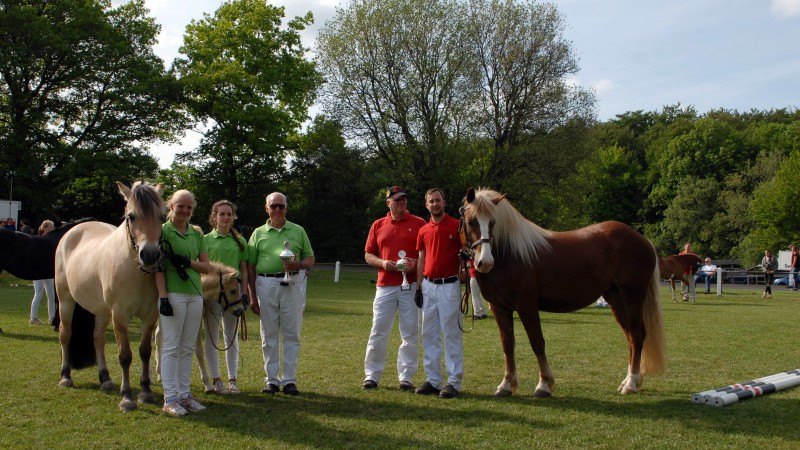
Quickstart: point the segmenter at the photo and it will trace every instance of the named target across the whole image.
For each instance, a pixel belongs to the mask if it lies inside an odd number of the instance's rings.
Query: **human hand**
[[[249,297],[247,294],[242,294],[241,299],[243,306],[245,309],[249,307],[250,302]]]
[[[173,316],[173,310],[170,303],[168,298],[160,298],[159,301],[159,311],[161,315],[166,316]]]
[[[187,257],[176,254],[172,254],[169,258],[173,265],[177,268],[189,268],[191,265],[191,260]]]
[[[416,305],[420,308],[422,308],[423,304],[423,294],[421,289],[417,289],[415,295],[414,300]]]
[[[462,248],[459,252],[459,258],[463,261],[468,261],[471,259],[471,255],[469,251],[466,248]]]
[[[259,301],[257,297],[254,297],[251,302],[250,307],[251,310],[255,315],[260,316],[260,310]]]

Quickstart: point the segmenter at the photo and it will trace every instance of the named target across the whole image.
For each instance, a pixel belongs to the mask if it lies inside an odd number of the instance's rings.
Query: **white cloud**
[[[612,81],[608,79],[601,79],[601,80],[591,83],[591,88],[597,93],[595,94],[601,95],[615,89],[617,85]]]
[[[787,18],[798,16],[800,16],[800,0],[771,0],[771,9],[774,13],[780,17]]]

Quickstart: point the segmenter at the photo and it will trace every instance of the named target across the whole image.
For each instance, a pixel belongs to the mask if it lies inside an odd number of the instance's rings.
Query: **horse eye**
[[[238,291],[238,289],[231,289],[229,292],[232,294],[236,294]]]
[[[127,215],[127,219],[131,221],[135,221],[136,219],[136,215],[132,213],[130,213]]]

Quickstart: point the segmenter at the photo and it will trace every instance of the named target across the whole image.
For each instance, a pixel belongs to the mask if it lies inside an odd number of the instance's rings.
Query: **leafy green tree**
[[[552,131],[576,119],[587,123],[594,119],[594,94],[579,87],[567,84],[567,76],[579,72],[571,42],[562,37],[565,23],[554,4],[508,0],[469,0],[468,31],[465,36],[471,57],[477,65],[477,73],[474,77],[480,101],[476,103],[474,123],[477,128],[485,132],[494,142],[489,170],[484,181],[499,188],[513,175],[541,168],[535,146],[525,144],[527,140]]]
[[[33,215],[54,214],[53,205],[63,205],[63,215],[70,217],[73,208],[85,215],[102,216],[103,212],[112,209],[105,194],[114,181],[107,186],[101,186],[108,178],[107,174],[127,178],[122,181],[155,175],[155,162],[145,149],[147,145],[157,141],[172,138],[182,125],[175,107],[181,96],[174,79],[164,72],[163,62],[152,52],[160,28],[148,16],[143,0],[134,0],[112,9],[109,0],[64,0],[60,1],[10,0],[0,3],[0,171],[16,170],[19,197]],[[54,203],[62,192],[76,194]],[[77,193],[87,189],[85,197]]]
[[[313,63],[305,58],[306,49],[301,45],[300,32],[314,21],[311,13],[293,19],[283,24],[284,8],[270,5],[261,0],[232,0],[222,4],[213,17],[206,13],[203,19],[191,22],[187,27],[183,45],[173,67],[186,91],[188,99],[187,108],[192,117],[207,126],[199,148],[178,156],[178,162],[196,167],[212,195],[233,201],[261,199],[259,203],[286,171],[287,142],[306,118],[321,79]]]

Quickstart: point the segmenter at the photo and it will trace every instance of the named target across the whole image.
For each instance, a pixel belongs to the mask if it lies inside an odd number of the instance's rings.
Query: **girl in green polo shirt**
[[[238,318],[233,314],[232,310],[223,311],[222,305],[217,302],[211,302],[210,307],[206,312],[208,316],[205,343],[205,354],[211,374],[214,387],[213,391],[222,394],[236,394],[240,392],[237,383],[239,348],[235,333]],[[248,284],[248,249],[246,240],[234,229],[233,222],[237,217],[236,213],[237,207],[231,202],[227,200],[220,200],[213,205],[209,218],[209,223],[215,228],[204,237],[210,260],[238,269],[237,277],[240,281],[240,289]],[[224,344],[229,381],[226,389],[220,377],[218,345],[219,339],[219,328],[220,316],[222,322],[224,337]],[[243,293],[242,300],[248,302],[247,296]]]
[[[156,272],[155,279],[159,294],[160,325],[163,338],[161,358],[161,374],[165,400],[163,411],[174,416],[184,416],[188,411],[197,412],[207,409],[190,394],[190,385],[193,354],[202,316],[203,304],[200,275],[210,271],[207,249],[201,232],[189,223],[196,202],[193,194],[187,190],[178,190],[171,196],[166,222],[162,227],[162,250],[166,256],[163,272]]]

